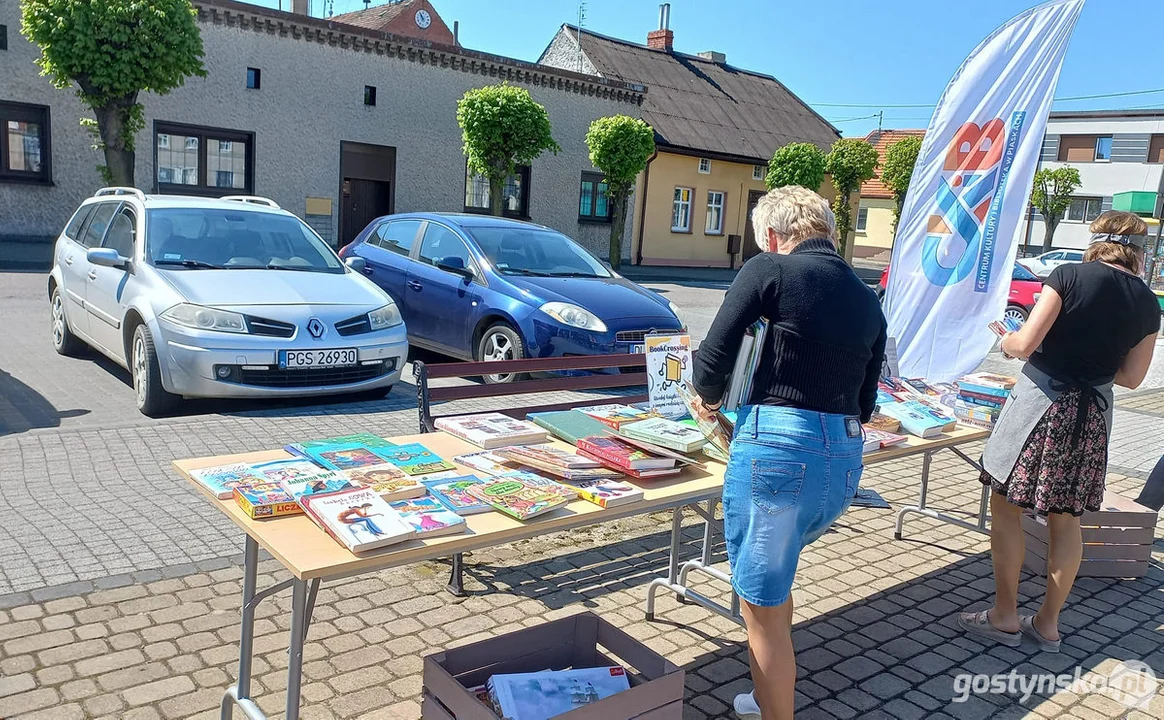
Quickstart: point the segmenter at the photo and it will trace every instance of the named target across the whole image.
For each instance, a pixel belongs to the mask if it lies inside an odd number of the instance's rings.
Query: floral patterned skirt
[[[1104,493],[1107,462],[1108,428],[1103,405],[1087,391],[1072,387],[1060,394],[1036,423],[1027,437],[1008,477],[1004,482],[984,471],[979,479],[1016,506],[1035,510],[1038,514],[1063,513],[1079,516],[1086,510],[1095,511],[1100,509]],[[1086,404],[1083,416],[1079,416],[1081,402]]]

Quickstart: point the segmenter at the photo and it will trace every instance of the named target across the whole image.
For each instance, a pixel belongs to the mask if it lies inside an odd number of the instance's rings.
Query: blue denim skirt
[[[723,490],[724,530],[733,586],[739,596],[754,606],[776,606],[788,601],[801,549],[821,536],[848,507],[857,491],[862,471],[862,437],[849,437],[855,418],[785,407],[754,405],[739,409]]]

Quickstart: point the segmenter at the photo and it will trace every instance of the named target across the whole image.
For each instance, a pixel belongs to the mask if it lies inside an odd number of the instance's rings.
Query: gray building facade
[[[505,81],[525,88],[547,109],[561,152],[543,155],[508,184],[507,208],[515,215],[559,229],[605,258],[610,225],[579,216],[582,173],[593,178],[584,136],[593,119],[614,114],[640,115],[644,87],[225,0],[195,0],[205,51],[206,78],[193,78],[167,96],[142,95],[147,126],[137,137],[136,185],[147,192],[263,195],[304,218],[333,244],[343,245],[373,217],[393,211],[464,211],[469,204],[480,204],[480,186],[467,177],[460,132],[455,116],[457,100],[469,89]],[[56,235],[78,203],[102,184],[97,168],[104,160],[77,119],[90,116],[71,90],[55,90],[34,64],[39,51],[19,34],[19,4],[0,2],[0,26],[7,26],[7,50],[0,50],[0,119],[32,120],[24,127],[25,169],[0,174],[0,237],[48,238]]]

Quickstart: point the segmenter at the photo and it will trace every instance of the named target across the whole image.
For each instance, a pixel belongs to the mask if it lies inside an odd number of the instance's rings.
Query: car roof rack
[[[261,205],[277,209],[281,209],[279,205],[271,199],[259,196],[245,195],[229,195],[219,198],[225,201],[234,201],[247,203]]]
[[[133,195],[144,202],[146,198],[145,194],[139,189],[131,187],[115,186],[98,189],[94,194],[94,197],[128,195]]]

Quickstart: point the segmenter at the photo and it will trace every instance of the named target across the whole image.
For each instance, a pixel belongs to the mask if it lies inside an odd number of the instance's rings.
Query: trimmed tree
[[[850,195],[860,187],[861,183],[873,177],[878,163],[878,154],[871,144],[862,139],[854,138],[841,138],[836,141],[826,159],[826,169],[830,176],[837,194],[832,206],[836,219],[839,251],[847,260],[849,256],[847,251],[848,235],[852,227],[852,218]]]
[[[795,185],[802,186],[818,192],[825,178],[826,155],[819,147],[811,143],[792,143],[778,149],[771,158],[766,179],[766,185],[769,190],[780,187]]]
[[[922,136],[910,135],[888,146],[880,179],[892,191],[894,198],[893,227],[895,233],[914,169],[922,144]]]
[[[42,51],[36,62],[57,88],[76,86],[77,96],[93,111],[96,121],[84,118],[80,122],[96,136],[98,148],[104,151],[105,165],[98,167],[108,184],[134,186],[135,136],[144,126],[144,108],[137,100],[143,91],[163,95],[184,84],[186,77],[207,75],[202,63],[203,46],[194,8],[188,0],[102,0],[98,3],[79,0],[21,0],[22,33]]]
[[[515,173],[517,165],[528,165],[543,152],[548,150],[557,153],[560,148],[551,136],[551,125],[546,109],[534,101],[527,90],[504,83],[468,90],[458,102],[456,117],[462,131],[463,147],[469,170],[486,178],[489,182],[491,215],[501,216],[503,212],[503,191],[506,180]]]
[[[585,137],[591,163],[604,173],[611,210],[612,223],[610,232],[609,261],[616,270],[621,264],[621,250],[627,210],[627,202],[637,176],[643,171],[649,158],[655,151],[654,132],[652,127],[642,120],[623,115],[597,118],[592,122]]]
[[[1073,194],[1082,185],[1078,169],[1068,166],[1053,169],[1043,168],[1035,172],[1031,196],[1031,205],[1044,217],[1045,231],[1043,242],[1043,252],[1049,252],[1052,248],[1053,238],[1057,228],[1071,203]]]

